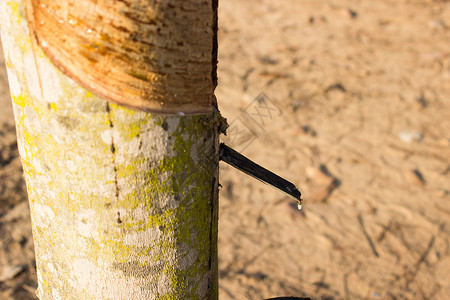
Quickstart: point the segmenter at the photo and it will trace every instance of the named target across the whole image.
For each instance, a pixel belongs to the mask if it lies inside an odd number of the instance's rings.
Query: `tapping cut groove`
[[[215,34],[217,18],[216,10],[212,10],[208,1],[195,0],[189,2],[189,10],[183,0],[155,0],[150,4],[144,0],[115,1],[107,0],[69,0],[65,1],[47,0],[27,0],[27,16],[32,34],[43,51],[60,70],[90,91],[110,101],[139,110],[168,114],[185,113],[185,114],[210,113],[215,105],[213,92],[216,84],[217,43]],[[195,9],[196,13],[192,14],[191,9]]]

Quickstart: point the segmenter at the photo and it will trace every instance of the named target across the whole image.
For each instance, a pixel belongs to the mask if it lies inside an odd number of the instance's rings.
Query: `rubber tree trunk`
[[[67,1],[1,0],[0,5],[1,35],[5,53],[18,137],[18,145],[26,181],[31,212],[39,288],[37,294],[40,299],[217,299],[218,137],[222,121],[217,111],[213,92],[216,84],[216,58],[217,2],[205,0],[174,1]]]

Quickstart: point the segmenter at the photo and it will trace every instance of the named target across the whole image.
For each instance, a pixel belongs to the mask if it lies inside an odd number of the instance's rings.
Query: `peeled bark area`
[[[220,116],[213,112],[199,115],[174,116],[160,115],[128,109],[108,102],[87,90],[61,72],[37,45],[30,34],[23,3],[17,0],[0,1],[0,21],[17,129],[19,150],[24,170],[28,191],[36,253],[39,289],[37,293],[40,299],[194,299],[217,298],[217,251],[218,125]]]
[[[119,1],[107,0],[28,0],[27,14],[31,30],[43,50],[62,71],[92,92],[117,103],[153,112],[172,113],[201,113],[212,112],[215,85],[211,75],[216,63],[214,49],[216,5],[212,5],[211,1],[193,0],[186,1],[172,0],[145,1],[141,0],[123,0]]]

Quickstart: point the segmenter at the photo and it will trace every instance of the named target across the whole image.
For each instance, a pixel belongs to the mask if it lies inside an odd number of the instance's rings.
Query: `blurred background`
[[[216,92],[221,112],[228,120],[230,127],[224,141],[253,160],[296,184],[303,194],[304,204],[301,213],[293,201],[279,192],[226,165],[221,163],[219,245],[220,299],[260,299],[287,295],[320,299],[449,299],[450,288],[450,1],[416,0],[329,0],[325,1],[305,0],[270,1],[266,0],[219,0],[219,85]],[[25,185],[17,152],[14,124],[3,57],[0,57],[0,299],[33,299],[36,282],[34,255]]]

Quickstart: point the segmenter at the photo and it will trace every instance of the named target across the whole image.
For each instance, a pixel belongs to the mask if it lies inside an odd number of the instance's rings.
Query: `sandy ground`
[[[220,299],[260,299],[287,295],[320,299],[450,299],[450,2],[426,0],[381,0],[371,1],[327,0],[244,1],[220,0],[219,83],[217,95],[222,113],[231,125],[225,141],[249,157],[298,185],[304,196],[304,210],[298,213],[294,202],[279,192],[225,165],[221,165],[220,231],[219,240]],[[25,188],[17,155],[14,127],[3,62],[0,78],[0,299],[32,299],[36,282],[33,248]]]

